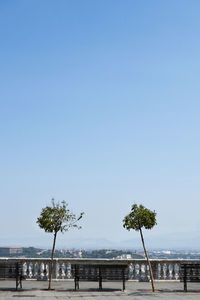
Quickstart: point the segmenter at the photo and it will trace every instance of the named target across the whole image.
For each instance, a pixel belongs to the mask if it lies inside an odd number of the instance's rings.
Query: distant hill
[[[122,250],[111,249],[89,250],[72,249],[68,250],[63,250],[59,249],[55,251],[55,258],[104,258],[108,259],[121,258],[133,258],[138,259],[143,258],[143,256],[134,252],[130,251]],[[23,247],[21,253],[18,253],[6,255],[6,257],[15,257],[34,258],[50,258],[51,254],[51,249],[44,249],[32,247]],[[0,257],[5,257],[5,255],[0,255]]]

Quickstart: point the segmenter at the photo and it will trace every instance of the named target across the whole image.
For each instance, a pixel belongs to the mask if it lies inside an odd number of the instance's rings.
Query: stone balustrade
[[[149,269],[147,263],[145,259],[86,259],[54,259],[53,272],[53,279],[61,280],[62,279],[72,279],[71,268],[71,263],[80,262],[84,262],[93,263],[100,262],[102,263],[111,262],[115,264],[119,264],[123,262],[128,262],[129,266],[129,280],[148,281],[150,277],[149,274]],[[40,258],[0,258],[0,262],[7,261],[20,261],[23,265],[23,271],[24,277],[28,279],[47,280],[49,273],[49,265],[50,259]],[[150,259],[155,280],[178,280],[179,278],[180,262],[196,262],[200,263],[200,260],[184,260],[180,259],[175,260],[167,259]]]

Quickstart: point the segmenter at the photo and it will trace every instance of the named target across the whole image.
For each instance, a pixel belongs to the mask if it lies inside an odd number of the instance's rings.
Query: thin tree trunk
[[[53,265],[53,261],[55,249],[55,246],[57,233],[58,232],[54,233],[53,248],[52,246],[51,259],[49,269],[49,285],[48,290],[51,290],[52,286],[52,279]]]
[[[153,274],[150,261],[149,260],[148,254],[146,249],[143,236],[142,230],[140,227],[140,233],[143,246],[145,254],[149,268],[150,273],[150,277],[152,286],[152,291],[155,292],[154,281]]]

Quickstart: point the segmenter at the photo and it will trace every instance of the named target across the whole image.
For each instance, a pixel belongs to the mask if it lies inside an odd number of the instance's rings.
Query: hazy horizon
[[[85,249],[107,249],[105,248],[114,249],[143,249],[140,238],[139,237],[127,240],[122,240],[118,242],[101,238],[103,239],[74,239],[72,238],[68,240],[64,241],[64,239],[60,240],[58,236],[56,247],[58,249],[71,249],[76,248],[76,249],[80,248]],[[149,251],[151,249],[157,250],[155,249],[188,250],[200,250],[197,237],[195,238],[189,238],[187,246],[184,239],[179,239],[178,241],[174,241],[170,243],[167,239],[164,243],[164,238],[159,237],[159,241],[163,240],[161,243],[149,237],[145,239]],[[42,242],[36,242],[37,238],[34,239],[34,242],[27,238],[27,241],[20,241],[19,239],[13,240],[16,242],[12,243],[6,240],[1,240],[0,247],[8,247],[14,246],[25,247],[46,248],[50,249],[52,246],[52,235],[48,235]],[[190,242],[193,241],[193,243]]]

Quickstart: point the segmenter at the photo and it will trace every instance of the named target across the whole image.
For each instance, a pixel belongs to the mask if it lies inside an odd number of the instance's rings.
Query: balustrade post
[[[169,269],[169,263],[166,263],[166,280],[167,280],[171,279],[169,277],[170,274]]]
[[[149,281],[148,272],[147,264],[145,264],[145,281]]]
[[[30,271],[29,266],[30,268],[30,262],[26,262],[26,277],[29,278],[30,278]]]
[[[136,278],[136,263],[133,263],[133,268],[132,279],[135,280]]]
[[[142,279],[142,263],[139,263],[139,275],[138,273],[139,278],[138,278],[140,282]]]
[[[158,262],[152,261],[151,260],[151,265],[153,274],[153,278],[156,279],[158,279]]]
[[[160,265],[160,280],[164,280],[164,263],[161,262]]]
[[[57,263],[57,259],[55,260],[54,258],[53,264],[52,277],[53,279],[57,279],[57,273],[58,275],[57,268],[58,264]]]
[[[41,279],[41,264],[39,261],[37,265],[38,266],[37,273],[37,280]]]
[[[172,280],[175,280],[176,278],[175,267],[175,263],[173,263],[171,264],[172,268]]]
[[[177,263],[178,267],[178,277],[177,275],[178,278],[176,279],[180,279],[180,262]]]
[[[44,262],[43,264],[43,268],[42,272],[43,270],[42,275],[43,273],[42,279],[44,280],[48,280],[49,274],[49,263],[48,262]]]
[[[57,278],[62,279],[62,262],[57,262]]]
[[[34,261],[32,261],[32,278],[35,278],[36,272],[36,262]]]

